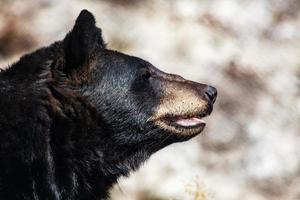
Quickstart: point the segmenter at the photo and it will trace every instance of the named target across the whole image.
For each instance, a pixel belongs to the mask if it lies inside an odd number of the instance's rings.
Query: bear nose
[[[217,93],[217,89],[215,87],[211,86],[207,86],[205,93],[206,98],[213,103],[216,101]]]

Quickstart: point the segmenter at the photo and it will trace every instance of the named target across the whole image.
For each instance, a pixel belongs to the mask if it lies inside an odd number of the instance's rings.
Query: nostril
[[[205,93],[208,99],[214,103],[216,100],[217,94],[217,90],[216,88],[211,86],[207,86],[206,92]]]
[[[205,92],[206,98],[211,101],[212,101],[212,96],[207,92]]]

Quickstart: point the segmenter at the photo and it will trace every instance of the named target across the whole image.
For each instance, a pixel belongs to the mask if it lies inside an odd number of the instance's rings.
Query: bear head
[[[211,86],[187,80],[178,75],[170,74],[161,71],[145,60],[115,51],[107,49],[101,34],[101,30],[95,26],[95,20],[93,15],[86,10],[83,10],[77,19],[74,28],[64,39],[63,44],[66,60],[64,71],[68,77],[79,84],[79,89],[82,95],[86,97],[90,104],[95,107],[102,121],[108,128],[115,145],[136,145],[143,144],[145,148],[149,148],[154,151],[158,150],[171,143],[183,141],[191,138],[202,132],[205,126],[205,122],[203,118],[207,116],[212,112],[213,106],[217,96],[217,90]]]

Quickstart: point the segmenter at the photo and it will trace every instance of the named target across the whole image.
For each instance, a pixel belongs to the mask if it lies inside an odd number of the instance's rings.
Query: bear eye
[[[141,72],[141,73],[140,77],[144,80],[148,80],[151,76],[151,72],[147,69],[143,69]]]

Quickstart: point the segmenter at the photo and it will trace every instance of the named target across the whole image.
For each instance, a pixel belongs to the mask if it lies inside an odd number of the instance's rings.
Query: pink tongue
[[[194,126],[205,123],[205,121],[199,118],[188,118],[186,119],[180,119],[175,122],[178,124],[178,125],[187,127],[190,126]]]

